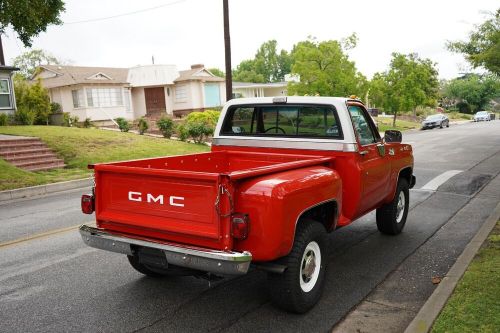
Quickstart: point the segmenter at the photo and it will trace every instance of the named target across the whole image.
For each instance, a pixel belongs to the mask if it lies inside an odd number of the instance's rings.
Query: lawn
[[[0,134],[8,134],[39,137],[65,161],[67,168],[49,171],[29,172],[17,169],[0,158],[0,190],[4,190],[87,177],[91,175],[91,171],[87,169],[87,164],[105,162],[152,157],[194,153],[208,151],[210,147],[160,138],[156,138],[129,133],[123,133],[105,130],[62,127],[56,126],[1,126]]]
[[[435,333],[450,332],[448,333],[476,332],[489,333],[500,332],[500,220],[493,230],[485,244],[471,264],[459,283],[444,309],[433,326],[432,332]]]
[[[393,117],[376,117],[375,119],[378,124],[379,130],[380,132],[384,132],[391,129],[394,130],[404,131],[410,129],[420,128],[421,126],[420,122],[414,122],[403,120],[396,120],[396,127],[392,126],[393,121]]]

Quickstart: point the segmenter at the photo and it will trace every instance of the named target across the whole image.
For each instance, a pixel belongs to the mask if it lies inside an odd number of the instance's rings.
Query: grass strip
[[[470,332],[493,333],[500,332],[500,221],[499,221],[463,276],[446,305],[434,324],[432,331],[434,333],[459,333]]]

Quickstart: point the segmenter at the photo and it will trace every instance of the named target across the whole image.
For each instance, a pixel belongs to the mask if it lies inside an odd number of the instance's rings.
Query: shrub
[[[33,125],[36,119],[37,115],[35,111],[30,109],[23,106],[19,107],[15,113],[15,121],[20,124],[23,125]]]
[[[208,124],[200,121],[196,121],[198,122],[191,122],[187,124],[186,125],[186,130],[188,134],[196,143],[200,143],[204,142],[206,136],[207,137],[213,134],[214,130],[214,128]]]
[[[67,112],[63,112],[63,117],[62,126],[69,127],[70,127],[70,122],[71,122],[70,118],[70,114]]]
[[[157,126],[160,130],[165,138],[170,138],[172,135],[174,131],[175,127],[175,125],[172,119],[167,117],[163,117],[156,121]]]
[[[28,83],[26,80],[19,76],[15,76],[15,81],[14,86],[17,106],[21,113],[17,116],[16,120],[26,125],[32,125],[35,121],[40,124],[48,124],[49,117],[52,111],[48,90],[43,87],[40,80],[35,83]],[[34,119],[32,122],[33,115],[34,113]]]
[[[189,135],[188,131],[185,124],[179,124],[181,125],[177,126],[177,135],[181,141],[185,141],[188,139]]]
[[[125,119],[121,117],[117,118],[115,120],[118,125],[121,132],[128,132],[130,128],[130,126],[129,122]]]
[[[62,108],[60,104],[55,102],[51,102],[53,103],[50,103],[50,106],[52,114],[61,113],[62,113]]]
[[[0,126],[6,126],[8,123],[8,115],[4,113],[1,113],[0,116]]]
[[[202,112],[193,112],[189,114],[186,118],[186,123],[195,122],[202,122],[215,128],[216,125],[219,117],[220,113],[219,111],[209,110]]]
[[[146,132],[149,127],[148,121],[143,117],[142,116],[139,120],[138,125],[139,134],[142,135]]]
[[[82,124],[82,125],[84,128],[88,128],[92,127],[92,123],[90,118],[87,117]]]
[[[70,126],[78,126],[79,118],[78,116],[72,116],[74,117],[70,117]]]
[[[204,141],[208,136],[213,135],[220,113],[219,111],[209,110],[203,112],[193,112],[189,114],[186,118],[182,132],[179,137],[182,139],[181,135],[186,135],[192,138],[196,143],[200,143]]]

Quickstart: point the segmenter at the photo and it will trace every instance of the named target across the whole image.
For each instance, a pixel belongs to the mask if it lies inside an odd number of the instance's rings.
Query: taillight
[[[81,200],[81,208],[83,213],[88,214],[92,214],[94,211],[94,198],[93,196],[89,194],[84,194],[86,195],[82,195]]]
[[[243,240],[247,238],[249,233],[249,218],[248,214],[244,214],[236,213],[231,216],[231,231],[232,237],[236,238],[237,239]]]

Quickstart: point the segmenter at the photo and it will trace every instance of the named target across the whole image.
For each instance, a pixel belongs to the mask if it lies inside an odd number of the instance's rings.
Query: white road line
[[[425,190],[436,191],[438,187],[444,183],[452,177],[464,171],[461,170],[449,170],[437,176],[427,183],[420,188],[421,190]]]

